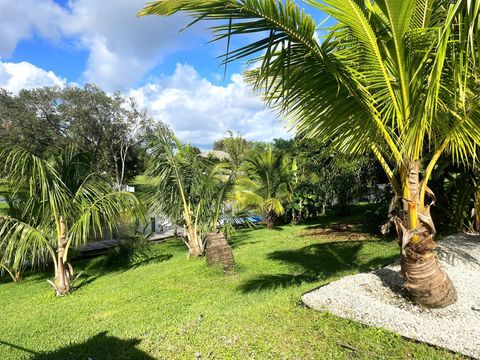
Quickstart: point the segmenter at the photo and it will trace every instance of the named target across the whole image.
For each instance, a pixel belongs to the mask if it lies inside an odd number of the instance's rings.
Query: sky
[[[0,0],[0,86],[15,94],[21,89],[55,85],[62,86],[94,83],[109,92],[120,91],[126,96],[134,96],[142,106],[146,107],[155,119],[168,123],[182,141],[207,149],[230,130],[239,132],[249,140],[270,141],[275,138],[287,138],[293,135],[273,112],[265,108],[261,100],[245,85],[241,74],[244,64],[239,62],[228,65],[226,76],[218,58],[226,49],[226,42],[208,43],[210,35],[206,24],[202,23],[180,33],[179,32],[190,20],[181,13],[170,17],[151,16],[139,18],[135,14],[146,4],[144,0]],[[324,18],[321,13],[301,4],[314,15],[318,23]]]

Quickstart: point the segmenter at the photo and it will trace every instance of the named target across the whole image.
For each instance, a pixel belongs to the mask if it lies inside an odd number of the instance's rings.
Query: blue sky
[[[251,139],[269,141],[276,137],[290,136],[279,121],[244,84],[241,77],[242,63],[230,64],[225,79],[217,57],[225,51],[225,43],[207,44],[209,34],[204,23],[181,33],[177,32],[189,21],[182,15],[165,18],[155,16],[137,18],[136,13],[144,4],[144,0],[28,0],[0,0],[0,81],[0,86],[14,93],[21,89],[55,85],[62,86],[74,84],[95,83],[107,91],[120,91],[129,96],[134,96],[156,119],[169,123],[183,140],[206,148],[229,130],[239,131]],[[325,17],[320,12],[307,8],[319,22]]]

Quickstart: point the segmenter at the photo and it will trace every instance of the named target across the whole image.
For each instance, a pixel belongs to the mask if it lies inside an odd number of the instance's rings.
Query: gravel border
[[[381,327],[411,339],[442,347],[475,358],[480,358],[480,236],[459,234],[450,236],[439,242],[436,251],[444,269],[449,275],[457,289],[458,301],[454,304],[442,309],[428,309],[414,304],[403,298],[402,280],[398,274],[400,267],[398,261],[388,266],[372,272],[348,276],[302,295],[302,300],[306,306],[322,311],[326,310],[338,316],[358,321],[366,325]]]

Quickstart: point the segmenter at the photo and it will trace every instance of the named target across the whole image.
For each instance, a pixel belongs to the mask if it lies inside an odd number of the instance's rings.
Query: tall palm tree
[[[294,0],[158,0],[147,5],[139,14],[170,15],[183,10],[194,17],[194,23],[200,20],[215,20],[214,40],[228,39],[224,63],[260,54],[254,60],[258,67],[246,73],[246,77],[256,90],[263,94],[267,103],[284,115],[300,134],[331,141],[334,147],[352,155],[372,151],[382,166],[402,207],[399,216],[393,218],[401,241],[402,267],[406,288],[414,301],[430,307],[445,307],[456,300],[456,291],[448,276],[442,271],[433,252],[435,229],[430,214],[428,198],[433,198],[428,182],[437,161],[443,153],[450,153],[454,161],[471,163],[480,139],[480,121],[478,95],[480,2],[463,0],[306,0],[308,4],[320,10],[338,21],[330,28],[320,33],[313,18],[298,7]],[[232,36],[257,33],[257,39],[236,49],[230,49]],[[219,20],[225,20],[224,25],[217,25]],[[422,170],[422,164],[427,158],[426,167]]]
[[[249,157],[245,160],[246,170],[246,174],[238,178],[234,193],[235,199],[238,204],[241,208],[251,208],[261,212],[265,215],[266,223],[268,228],[273,228],[276,222],[278,216],[282,215],[285,211],[283,205],[292,195],[291,181],[293,176],[292,171],[292,164],[284,154],[278,155],[274,153],[270,145],[265,152],[258,152]]]
[[[49,281],[55,289],[57,296],[63,296],[70,292],[73,280],[73,269],[68,262],[69,249],[86,243],[90,237],[107,229],[111,232],[115,229],[120,218],[127,217],[140,207],[134,194],[115,191],[110,181],[101,175],[92,172],[91,158],[85,154],[67,150],[60,156],[49,161],[39,158],[23,148],[15,147],[0,148],[0,171],[5,175],[11,190],[11,200],[10,215],[0,216],[0,249],[3,249],[3,258],[0,263],[8,263],[14,271],[21,269],[27,264],[36,265],[44,265],[51,261],[54,265],[55,273],[54,282]]]

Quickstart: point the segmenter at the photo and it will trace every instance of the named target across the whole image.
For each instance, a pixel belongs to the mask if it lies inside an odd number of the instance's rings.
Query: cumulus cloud
[[[7,57],[11,56],[16,47],[17,43],[22,40],[31,38],[34,31],[44,38],[52,40],[56,40],[60,39],[62,33],[61,24],[66,15],[66,11],[52,0],[0,0],[0,57]]]
[[[177,33],[180,29],[188,23],[188,19],[182,15],[177,15],[160,19],[158,16],[139,18],[135,15],[145,4],[145,0],[123,0],[109,1],[87,0],[74,0],[69,3],[69,16],[63,21],[62,30],[71,36],[79,36],[80,45],[89,50],[89,57],[84,75],[85,81],[97,83],[110,90],[121,90],[141,79],[168,54],[182,47],[184,43],[182,41],[187,35]],[[188,37],[197,36],[194,32],[189,31]]]
[[[119,0],[109,1],[87,0],[70,0],[64,7],[52,0],[0,0],[0,59],[10,57],[20,41],[36,36],[60,43],[64,42],[88,51],[88,60],[81,79],[76,80],[96,83],[108,90],[123,90],[142,79],[151,70],[160,64],[164,57],[179,49],[190,45],[203,43],[197,39],[205,34],[198,26],[195,31],[177,32],[190,21],[183,14],[164,18],[153,16],[139,18],[135,15],[145,4],[147,0]]]
[[[5,89],[13,93],[16,93],[25,88],[36,88],[46,86],[61,86],[65,85],[65,79],[62,79],[56,75],[51,71],[46,71],[27,62],[13,63],[5,62],[0,62],[0,87]]]
[[[125,95],[136,98],[139,104],[146,107],[154,118],[170,124],[177,135],[182,141],[191,143],[204,149],[211,148],[213,142],[221,138],[230,130],[241,132],[248,140],[270,141],[275,138],[290,136],[273,112],[265,108],[263,102],[251,92],[240,74],[233,75],[230,82],[224,86],[219,86],[200,76],[192,66],[185,64],[177,64],[175,72],[170,75],[165,75],[150,83],[138,88],[126,91]],[[59,77],[51,71],[46,71],[27,62],[11,63],[0,61],[0,87],[14,93],[24,88],[36,88],[44,86],[66,86],[66,80]]]
[[[287,132],[273,112],[265,108],[262,101],[254,95],[243,81],[242,76],[238,74],[233,75],[229,84],[225,86],[218,86],[203,78],[189,65],[178,64],[173,75],[163,77],[138,89],[130,90],[129,95],[137,99],[139,103],[147,107],[154,117],[171,125],[181,140],[192,143],[203,148],[209,148],[217,140],[224,136],[228,130],[239,131],[249,140],[255,140],[270,141],[275,138],[290,137]]]

